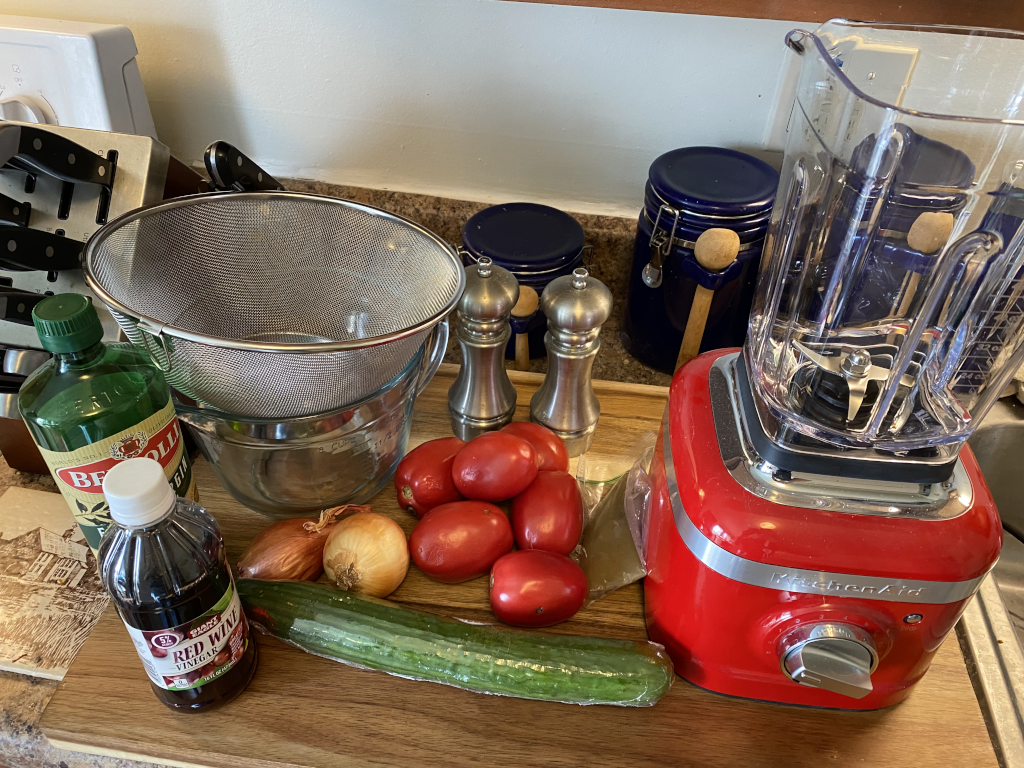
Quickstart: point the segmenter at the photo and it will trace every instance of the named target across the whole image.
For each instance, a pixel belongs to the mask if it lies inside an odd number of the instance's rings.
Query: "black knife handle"
[[[104,158],[68,139],[43,129],[21,125],[5,125],[0,128],[0,157],[14,167],[30,172],[47,174],[60,180],[75,183],[92,183],[108,187],[112,185],[115,167],[113,162]]]
[[[27,292],[0,289],[0,319],[24,325],[32,325],[32,310],[41,301],[48,298],[48,294],[39,294]]]
[[[19,271],[30,270],[52,271],[56,272],[81,268],[81,255],[84,249],[84,243],[44,231],[25,228],[0,227],[0,267]]]
[[[7,196],[0,194],[0,224],[5,224],[18,227],[27,227],[29,220],[31,209],[31,204],[27,202],[20,202]]]
[[[216,141],[209,145],[204,156],[204,161],[214,187],[221,191],[237,191],[241,192],[258,191],[283,191],[284,187],[262,168],[233,146],[223,141]]]

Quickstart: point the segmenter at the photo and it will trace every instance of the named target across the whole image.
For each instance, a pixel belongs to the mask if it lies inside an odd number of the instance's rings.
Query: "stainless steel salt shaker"
[[[570,457],[584,453],[591,444],[600,414],[600,406],[591,383],[592,366],[600,346],[599,332],[611,313],[612,297],[608,288],[582,268],[577,268],[572,274],[555,279],[546,286],[540,300],[540,307],[549,321],[545,341],[548,352],[548,368],[544,382],[531,399],[530,410],[532,420],[551,429],[564,440]]]
[[[481,257],[477,263],[466,267],[466,287],[457,307],[456,335],[462,352],[462,367],[449,391],[448,400],[453,432],[458,437],[467,441],[485,432],[501,428],[512,420],[516,403],[516,390],[510,381],[504,367],[505,349],[511,335],[509,317],[519,297],[519,283],[510,271],[492,264],[491,258]]]

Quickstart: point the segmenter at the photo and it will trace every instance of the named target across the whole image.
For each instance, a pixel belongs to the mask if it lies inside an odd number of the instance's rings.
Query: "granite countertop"
[[[620,336],[631,267],[637,219],[609,216],[571,213],[584,228],[586,244],[593,248],[584,261],[592,268],[591,273],[607,285],[613,295],[613,312],[600,333],[601,347],[594,364],[592,378],[617,381],[668,386],[672,375],[655,370],[633,358],[623,347]],[[490,204],[423,195],[368,189],[301,180],[289,180],[284,182],[289,189],[344,198],[375,206],[418,222],[450,243],[460,244],[463,225],[472,215]],[[462,358],[453,333],[444,362],[460,363]],[[531,360],[531,371],[545,373],[547,366],[546,358]],[[506,360],[506,367],[514,368],[514,361]]]
[[[614,307],[612,316],[602,329],[600,350],[593,368],[593,378],[667,386],[672,376],[648,367],[630,356],[622,346],[620,335],[636,225],[635,220],[608,216],[574,214],[583,227],[592,252],[588,260],[593,275],[604,282],[613,293]],[[150,764],[110,757],[102,757],[53,748],[36,726],[58,682],[0,671],[0,766],[8,768],[139,768]],[[434,197],[294,180],[286,184],[291,189],[346,198],[376,206],[419,222],[451,243],[460,243],[462,226],[468,218],[488,204]],[[56,487],[51,477],[17,472],[0,455],[0,494],[13,485],[56,493]],[[445,362],[461,363],[458,346],[453,336]],[[532,360],[530,371],[546,372],[546,359]],[[513,361],[506,361],[508,367],[513,367]]]

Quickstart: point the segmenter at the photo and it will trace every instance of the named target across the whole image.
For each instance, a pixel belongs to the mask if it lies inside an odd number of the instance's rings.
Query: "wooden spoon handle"
[[[515,341],[515,364],[516,370],[523,371],[527,371],[530,367],[529,338],[528,334],[516,334]]]
[[[520,286],[519,298],[512,312],[512,316],[519,319],[528,318],[537,311],[539,304],[539,297],[535,289],[529,286]],[[515,336],[515,369],[521,371],[528,371],[530,366],[529,337],[525,332]]]
[[[915,296],[922,277],[921,273],[915,272],[911,272],[904,294],[899,307],[896,313],[896,317],[904,317],[909,310],[911,304]]]
[[[698,285],[695,292],[676,363],[675,370],[679,369],[684,364],[698,355],[710,308],[715,292]]]
[[[737,258],[740,247],[739,237],[735,231],[723,228],[711,228],[701,233],[694,246],[694,257],[703,268],[712,272],[719,272],[727,268]],[[698,284],[695,292],[676,363],[675,370],[698,355],[714,292]]]

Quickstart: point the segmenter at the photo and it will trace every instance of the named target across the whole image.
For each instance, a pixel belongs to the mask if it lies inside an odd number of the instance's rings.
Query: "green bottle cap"
[[[69,353],[83,350],[100,341],[104,332],[95,309],[92,305],[90,298],[80,294],[68,293],[53,296],[45,299],[36,305],[32,312],[33,322],[44,349],[53,353]]]

